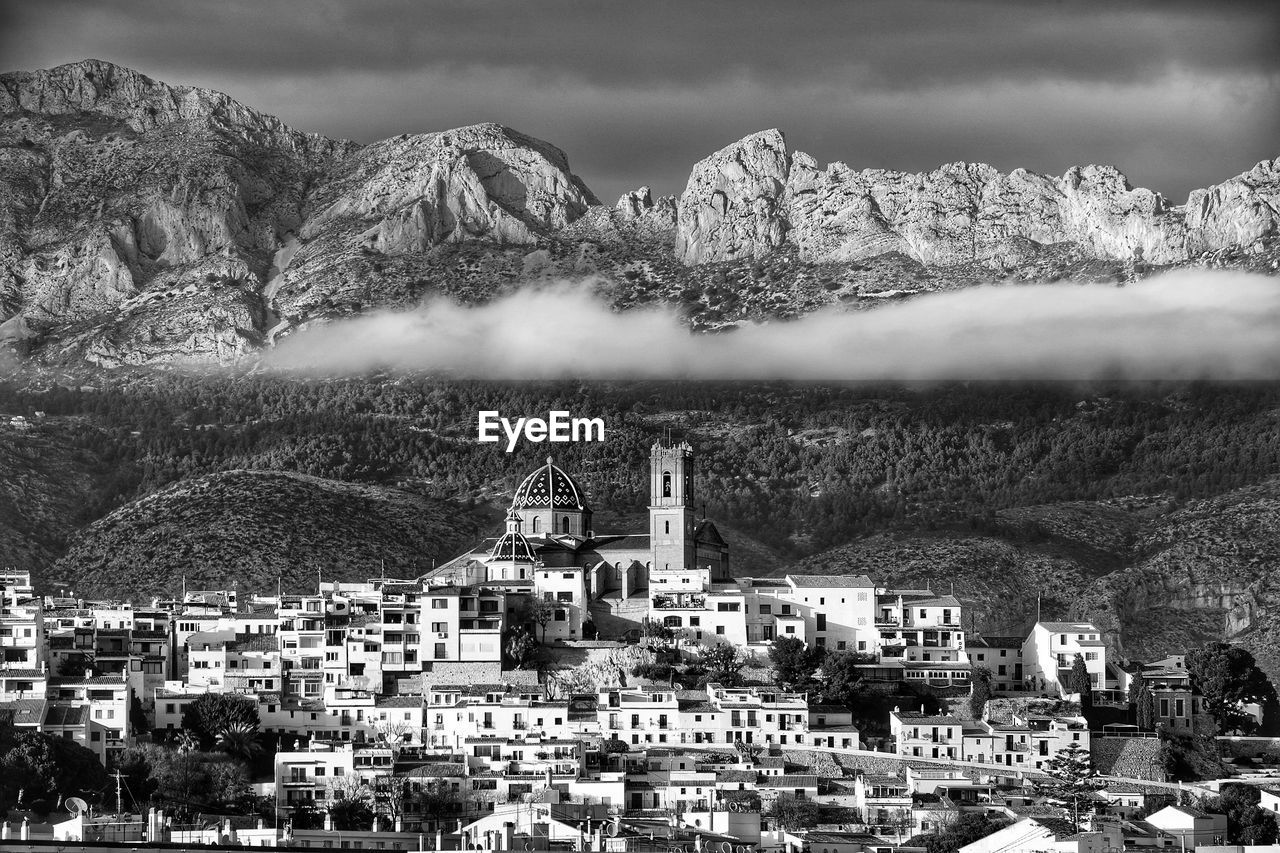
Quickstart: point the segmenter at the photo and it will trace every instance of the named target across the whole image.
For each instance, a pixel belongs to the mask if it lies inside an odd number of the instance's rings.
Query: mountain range
[[[251,360],[283,335],[336,318],[380,308],[405,308],[440,295],[465,303],[483,302],[547,278],[595,278],[617,309],[656,304],[677,305],[694,330],[791,317],[829,304],[857,310],[897,297],[995,280],[1125,281],[1150,269],[1192,265],[1224,266],[1274,273],[1280,265],[1280,160],[1266,161],[1174,204],[1108,166],[1081,166],[1055,178],[1018,169],[1006,174],[984,164],[952,163],[922,174],[819,165],[773,129],[750,135],[695,164],[681,196],[656,198],[643,186],[607,207],[572,173],[566,154],[554,146],[495,123],[400,136],[363,145],[301,132],[213,90],[168,85],[109,62],[85,60],[46,70],[0,74],[0,343],[26,360],[67,365],[226,364]]]

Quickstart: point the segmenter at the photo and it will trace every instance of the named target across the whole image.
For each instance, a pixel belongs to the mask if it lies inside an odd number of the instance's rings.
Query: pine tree
[[[974,667],[971,676],[971,693],[969,699],[969,707],[973,718],[978,720],[982,719],[988,702],[991,696],[991,686],[992,674],[989,668],[983,667]]]
[[[1130,703],[1133,708],[1134,722],[1140,730],[1149,731],[1154,730],[1156,725],[1155,704],[1155,698],[1143,674],[1139,671],[1134,677],[1129,690]]]
[[[1079,830],[1082,809],[1087,815],[1094,807],[1093,793],[1106,787],[1106,783],[1093,768],[1089,752],[1076,743],[1072,743],[1057,752],[1043,768],[1049,779],[1034,782],[1037,794],[1062,802],[1065,807],[1071,810],[1073,823]]]
[[[1083,657],[1077,652],[1068,680],[1068,688],[1071,693],[1079,694],[1082,710],[1092,706],[1092,687],[1088,671]]]

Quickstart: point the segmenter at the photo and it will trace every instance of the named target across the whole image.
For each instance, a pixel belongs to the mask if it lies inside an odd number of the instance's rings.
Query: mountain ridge
[[[1152,191],[1133,188],[1113,167],[1078,166],[1060,180],[1020,170],[1005,175],[984,164],[951,164],[920,174],[819,166],[775,129],[749,135],[696,163],[681,198],[658,198],[643,186],[606,208],[572,170],[563,150],[494,122],[361,144],[300,132],[213,89],[171,85],[98,59],[46,70],[0,74],[0,346],[45,363],[100,365],[226,364],[255,359],[278,339],[309,325],[381,308],[410,308],[439,295],[465,303],[489,301],[538,279],[592,277],[607,282],[615,310],[658,304],[677,306],[694,330],[723,328],[745,320],[787,319],[829,304],[855,311],[913,295],[1000,279],[1126,281],[1151,268],[1208,264],[1274,273],[1280,266],[1280,161],[1265,161],[1174,206]]]

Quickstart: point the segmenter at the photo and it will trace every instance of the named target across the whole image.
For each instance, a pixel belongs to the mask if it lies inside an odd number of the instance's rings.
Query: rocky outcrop
[[[1253,171],[1220,185],[1193,193],[1186,207],[1173,206],[1156,192],[1131,186],[1123,174],[1109,166],[1077,166],[1058,179],[1018,169],[1007,175],[986,164],[952,163],[922,174],[880,170],[856,171],[838,161],[821,170],[809,154],[788,151],[782,134],[774,129],[748,136],[697,164],[681,199],[676,254],[686,265],[756,257],[776,251],[784,242],[794,245],[803,261],[848,263],[896,251],[928,266],[979,262],[998,267],[1013,267],[1052,244],[1071,243],[1091,257],[1169,264],[1228,246],[1247,246],[1277,233],[1276,205],[1280,190],[1277,163],[1260,163]]]
[[[301,151],[329,155],[352,147],[352,143],[293,130],[277,118],[252,109],[222,93],[207,89],[162,83],[133,70],[100,60],[88,59],[43,70],[13,72],[0,75],[0,114],[25,112],[43,116],[93,114],[118,121],[136,133],[144,133],[180,122],[198,121],[211,123],[244,138]]]
[[[297,131],[220,93],[166,84],[106,62],[87,60],[48,70],[0,75],[0,344],[16,342],[56,360],[84,358],[103,365],[231,361],[255,351],[276,332],[332,309],[358,279],[362,302],[385,300],[363,279],[373,258],[422,255],[441,245],[480,241],[497,245],[526,245],[569,226],[600,203],[570,170],[563,151],[495,123],[396,138],[364,146]]]
[[[407,308],[437,294],[466,303],[488,301],[532,280],[590,277],[618,310],[653,304],[677,305],[691,327],[699,330],[800,315],[824,306],[871,307],[888,294],[909,295],[988,281],[993,269],[1022,281],[1065,276],[1108,281],[1128,279],[1138,259],[1151,264],[1199,262],[1273,272],[1280,267],[1280,161],[1269,162],[1172,206],[1156,193],[1130,187],[1122,174],[1108,167],[1079,167],[1058,178],[959,162],[922,174],[819,165],[773,129],[749,136],[697,163],[679,200],[640,188],[603,207],[554,146],[492,122],[435,133],[407,134],[366,145],[299,132],[214,90],[169,85],[110,63],[87,59],[48,70],[0,74],[0,345],[42,360],[130,364],[237,360],[306,325],[376,308]],[[1265,249],[1242,261],[1240,249]]]
[[[685,189],[680,198],[675,250],[677,256],[687,264],[755,257],[771,253],[784,243],[789,226],[783,196],[791,166],[791,159],[781,132],[775,129],[757,133],[719,151],[695,165]]]
[[[351,219],[361,225],[361,241],[371,250],[387,253],[422,251],[444,242],[488,238],[504,243],[530,243],[539,235],[567,226],[599,202],[568,168],[567,159],[559,149],[496,124],[483,124],[440,133],[402,136],[369,145],[337,167],[316,199],[324,207],[302,228],[303,241],[318,236],[335,223]]]

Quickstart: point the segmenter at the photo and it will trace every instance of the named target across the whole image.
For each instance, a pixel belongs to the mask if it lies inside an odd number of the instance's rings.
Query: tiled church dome
[[[553,465],[549,456],[546,464],[533,471],[516,489],[511,506],[518,509],[544,509],[548,508],[584,510],[588,509],[583,489],[563,470]]]

